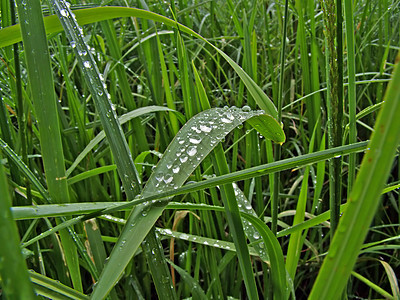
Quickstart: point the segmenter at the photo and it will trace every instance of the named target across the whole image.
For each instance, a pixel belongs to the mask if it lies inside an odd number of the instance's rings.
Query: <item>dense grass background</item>
[[[400,222],[399,204],[400,70],[395,67],[400,41],[399,1],[196,1],[73,1],[69,4],[59,1],[19,1],[1,1],[0,64],[1,223],[0,274],[1,297],[5,299],[34,298],[34,294],[54,299],[152,299],[210,298],[235,299],[304,299],[400,299],[398,283]]]

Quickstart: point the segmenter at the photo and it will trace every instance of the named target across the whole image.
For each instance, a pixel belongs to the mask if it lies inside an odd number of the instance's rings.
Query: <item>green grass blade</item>
[[[28,179],[41,195],[48,203],[53,203],[48,192],[43,186],[38,179],[26,165],[18,155],[1,139],[0,140],[0,149],[2,149],[3,153],[17,166],[22,174]]]
[[[11,204],[11,199],[8,190],[7,179],[2,165],[0,162],[0,189],[2,192],[2,196],[0,200],[0,210],[1,214],[0,223],[0,236],[4,239],[1,247],[0,248],[0,274],[2,281],[2,288],[6,297],[10,299],[36,299],[31,282],[30,284],[27,266],[23,258],[19,244],[20,241],[16,224],[12,219],[10,208]]]
[[[128,203],[118,205],[118,203],[97,203],[64,204],[65,214],[72,214],[91,213],[97,211],[99,215],[128,208],[141,203],[197,191],[216,186],[242,180],[243,178],[248,179],[273,173],[277,171],[282,171],[292,169],[296,167],[303,167],[310,164],[330,159],[338,155],[346,156],[350,153],[364,151],[367,147],[367,142],[362,142],[351,145],[347,145],[318,152],[263,165],[205,180],[200,182],[188,184],[175,190],[171,191],[161,192],[157,194],[138,198]],[[37,217],[62,215],[61,206],[53,205],[39,205],[41,206],[15,207],[11,208],[16,219],[33,218]],[[321,221],[317,221],[316,225],[329,219],[329,215],[327,211],[317,217],[328,216]]]
[[[246,292],[249,299],[258,299],[258,294],[253,274],[252,266],[247,245],[243,227],[241,220],[238,204],[235,196],[235,192],[231,183],[220,187],[220,191],[228,221],[230,231],[234,241],[238,256],[240,268],[246,288]],[[222,145],[218,144],[214,151],[213,164],[216,171],[217,175],[228,174],[229,170],[223,150]]]
[[[69,193],[65,174],[64,155],[54,89],[54,85],[50,63],[50,59],[42,16],[40,2],[35,0],[24,4],[23,1],[17,1],[19,19],[25,21],[21,23],[21,31],[25,52],[25,56],[27,64],[29,81],[37,119],[40,135],[41,152],[44,166],[49,194],[56,203],[66,203],[70,202]],[[66,231],[61,231],[60,233],[68,268],[69,268],[71,279],[75,288],[82,291],[82,286],[78,258],[75,245]]]
[[[379,197],[390,170],[394,154],[400,141],[400,117],[400,92],[398,88],[400,81],[400,70],[397,65],[385,96],[385,102],[379,114],[367,153],[364,157],[361,167],[349,198],[346,211],[341,218],[338,228],[313,288],[310,299],[331,299],[335,295],[340,295],[346,284],[355,263],[359,251],[379,203]]]
[[[362,282],[367,286],[376,291],[386,299],[394,299],[394,297],[387,292],[376,284],[375,284],[363,276],[353,271],[350,273],[356,278]]]
[[[348,103],[349,125],[349,143],[354,143],[357,139],[356,116],[357,102],[356,93],[355,74],[356,70],[355,53],[354,37],[353,2],[350,0],[345,0],[344,3],[345,20],[345,24],[347,48],[347,61],[348,83]],[[352,153],[349,157],[349,162],[348,191],[350,192],[353,184],[356,172],[356,155]]]
[[[172,284],[171,276],[168,268],[161,243],[158,237],[155,232],[155,228],[153,226],[151,230],[153,233],[146,236],[145,242],[143,242],[142,248],[145,254],[153,280],[158,295],[164,299],[178,299],[173,285]]]

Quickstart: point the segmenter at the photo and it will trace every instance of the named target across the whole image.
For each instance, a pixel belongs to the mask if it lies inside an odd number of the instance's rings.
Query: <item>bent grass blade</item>
[[[200,113],[189,120],[181,129],[166,150],[143,190],[142,195],[144,197],[166,191],[174,190],[180,187],[201,162],[211,151],[228,133],[248,119],[257,115],[262,115],[263,111],[247,111],[237,108],[214,108]],[[100,299],[106,296],[113,287],[145,237],[165,208],[167,203],[163,201],[151,201],[138,205],[131,214],[115,246],[92,294],[92,299]]]

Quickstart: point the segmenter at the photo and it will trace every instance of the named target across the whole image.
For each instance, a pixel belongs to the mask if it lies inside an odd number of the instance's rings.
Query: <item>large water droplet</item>
[[[175,174],[179,172],[180,171],[180,167],[178,166],[174,167],[172,170],[174,174],[175,172]]]
[[[193,144],[199,144],[201,141],[201,137],[197,135],[193,135],[193,136],[189,138],[189,142]]]
[[[194,156],[197,152],[197,148],[194,146],[190,146],[189,148],[188,146],[187,153],[189,156]]]
[[[68,11],[64,9],[60,10],[60,12],[61,16],[66,17],[70,16],[69,15]]]
[[[232,123],[232,121],[226,118],[221,118],[221,121],[224,123]]]
[[[90,67],[91,69],[91,63],[88,61],[84,61],[83,63],[84,67],[89,69]]]
[[[167,184],[171,183],[173,180],[173,176],[170,174],[166,174],[164,177],[164,182]]]
[[[188,160],[188,156],[184,155],[180,157],[179,160],[183,163],[184,163]]]
[[[163,172],[159,172],[155,175],[155,179],[160,182],[161,181],[162,181],[164,177],[164,173]]]
[[[211,132],[212,128],[205,125],[200,125],[200,130],[207,133]]]

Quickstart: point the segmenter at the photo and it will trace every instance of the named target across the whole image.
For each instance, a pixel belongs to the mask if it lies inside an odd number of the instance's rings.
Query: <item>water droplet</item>
[[[78,55],[81,56],[86,56],[87,55],[87,51],[85,50],[78,50]]]
[[[250,106],[246,105],[242,107],[242,110],[245,112],[250,112],[251,110]]]
[[[159,172],[155,175],[155,179],[158,181],[162,181],[164,177],[164,173],[163,172]]]
[[[60,12],[61,16],[66,17],[70,16],[69,15],[68,11],[64,9],[60,10]]]
[[[181,234],[180,237],[181,239],[188,240],[189,238],[190,237],[186,234]]]
[[[259,239],[260,238],[260,234],[258,232],[254,232],[253,237],[255,239]]]
[[[193,144],[199,144],[201,141],[201,137],[196,135],[193,135],[193,136],[189,138],[189,142],[191,142]]]
[[[188,156],[184,155],[180,157],[179,160],[183,163],[184,163],[188,160]]]
[[[194,156],[197,152],[197,148],[195,146],[191,146],[189,147],[188,147],[187,151],[186,151],[189,156]]]
[[[84,67],[89,69],[90,67],[91,69],[91,63],[88,61],[84,61],[83,63]]]
[[[175,172],[175,174],[179,172],[180,171],[180,167],[178,166],[174,167],[172,170],[174,174]]]
[[[212,128],[205,125],[200,125],[200,130],[207,133],[211,132]]]
[[[163,181],[167,184],[171,183],[173,180],[173,176],[169,174],[168,174],[164,176],[164,180]]]
[[[221,121],[224,123],[232,123],[232,121],[226,118],[221,118]]]

